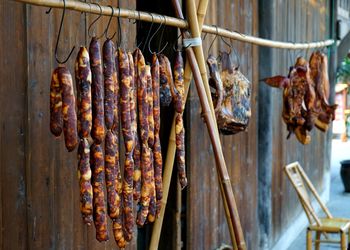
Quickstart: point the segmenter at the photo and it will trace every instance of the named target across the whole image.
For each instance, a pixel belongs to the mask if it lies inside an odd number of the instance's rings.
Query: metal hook
[[[152,40],[161,28],[163,26],[163,22],[162,21],[157,29],[150,38],[148,42],[148,48],[150,53],[153,54],[152,50],[151,49],[151,42]],[[158,53],[155,54],[159,54],[164,51],[164,50],[168,44],[168,43],[167,41],[165,45],[160,51],[160,48],[158,48]],[[164,30],[163,28],[163,33],[162,31],[161,36],[159,44],[161,44]],[[164,20],[164,28],[165,26],[166,19],[165,16],[163,16]]]
[[[63,24],[65,14],[66,6],[66,0],[63,0],[64,4],[64,6],[61,18],[60,25],[56,42],[55,49],[55,57],[56,61],[60,64],[63,64],[67,62],[73,52],[75,48],[75,46],[74,45],[70,52],[68,56],[65,60],[59,60],[57,55],[58,47],[59,40]]]
[[[46,11],[44,12],[47,14],[49,14],[51,12],[52,8],[51,7]]]
[[[238,65],[237,66],[235,69],[238,70],[240,68],[241,60],[239,55],[237,51],[234,47],[231,47],[231,48],[234,52],[236,56]]]
[[[118,38],[117,36],[118,41],[116,43],[118,48],[120,47],[122,39],[122,33],[121,29],[120,14],[121,11],[118,3],[118,14],[117,18],[118,30]]]
[[[135,21],[134,24],[136,24],[136,31],[138,31],[140,27],[141,18],[140,11],[137,11],[138,15],[138,21],[135,17]],[[138,49],[141,45],[143,41],[141,41],[138,45],[137,40],[137,34],[135,37],[135,44]]]
[[[215,25],[212,26],[216,28],[216,32],[215,37],[211,43],[208,50],[208,56],[209,54],[214,42],[216,39],[218,35],[218,27]]]
[[[114,34],[110,37],[108,37],[108,30],[112,19],[114,14],[114,8],[110,5],[107,6],[111,8],[111,15],[109,19],[108,23],[104,32],[105,37],[108,41],[109,40],[113,39],[116,33],[115,31]]]
[[[102,17],[102,7],[97,3],[93,3],[96,4],[100,9],[100,13],[98,17],[89,25],[88,32],[89,37],[93,37],[95,35],[91,35],[90,31],[92,26]],[[98,38],[102,37],[103,33],[102,35],[98,37]],[[91,8],[91,5],[90,6]]]
[[[204,37],[203,35],[202,41],[205,41],[206,37],[207,37],[208,33],[204,33]]]
[[[245,37],[245,35],[244,34],[240,32],[235,30],[236,31],[232,31],[236,33],[237,33],[243,37]]]
[[[182,52],[188,48],[191,47],[192,43],[190,43],[186,46],[183,46],[182,44],[181,49],[182,50],[176,49],[176,47],[174,46],[178,45],[178,41],[177,43],[178,39],[182,36],[182,33],[180,33],[180,34],[177,38],[173,45],[173,49],[176,53],[178,51]]]
[[[232,45],[225,40],[221,35],[220,38],[230,49],[229,52],[230,55],[232,51]]]
[[[182,34],[181,32],[177,38],[176,38],[175,42],[174,42],[172,47],[175,52],[179,50],[175,48],[178,47],[178,40],[182,35]]]
[[[167,41],[166,43],[162,49],[160,51],[160,47],[162,43],[164,33],[166,26],[166,18],[163,14],[162,16],[164,19],[164,23],[160,38],[160,41],[158,47],[158,52],[159,50],[158,54],[159,54],[164,51],[165,48],[167,47],[168,43]]]
[[[144,50],[150,35],[154,22],[154,18],[152,13],[148,12],[149,15],[151,16],[152,20],[150,28],[148,34],[147,34],[145,42],[142,49],[142,53],[144,53]]]
[[[303,55],[303,49],[300,49],[296,50],[296,58],[304,56]]]
[[[133,24],[136,24],[138,20],[142,19],[141,18],[140,15],[140,11],[135,10],[134,13],[136,13],[136,15],[134,15],[134,20]],[[137,16],[138,14],[138,18],[137,20]]]

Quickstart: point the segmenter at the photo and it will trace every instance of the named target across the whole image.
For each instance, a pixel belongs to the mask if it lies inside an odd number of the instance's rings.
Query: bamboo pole
[[[164,167],[163,180],[163,192],[162,205],[161,210],[159,216],[154,223],[153,228],[150,244],[150,250],[154,250],[158,249],[160,237],[164,216],[168,196],[170,187],[171,177],[173,170],[174,163],[176,150],[175,127],[175,116],[174,116],[170,134],[169,139],[168,149],[167,153]],[[184,83],[185,89],[184,100],[187,100],[190,84],[192,78],[192,74],[190,65],[188,61],[186,61],[184,73]],[[198,7],[198,21],[201,28],[203,24],[209,0],[200,0]]]
[[[214,108],[211,96],[211,93],[208,80],[205,63],[202,45],[197,47],[193,47],[197,60],[199,63],[199,68],[201,72],[201,77],[202,77],[208,101],[214,121],[216,120]],[[200,37],[205,15],[203,15],[202,19],[202,23],[199,22],[198,17],[199,11],[197,11],[197,18],[195,10],[196,9],[195,2],[191,0],[187,1],[188,19],[190,30],[193,37]],[[222,184],[221,180],[218,172],[218,181],[220,189],[221,195],[223,198],[223,203],[227,222],[231,239],[233,245],[233,249],[237,249],[237,244],[236,242],[234,229],[232,223],[232,218],[231,218],[226,198]],[[188,61],[186,66],[190,67]],[[217,131],[217,123],[215,121],[216,128]]]
[[[221,143],[219,137],[217,133],[215,133],[216,129],[216,125],[212,117],[209,104],[207,99],[205,90],[202,82],[200,77],[200,73],[193,50],[190,48],[186,49],[188,59],[191,65],[193,75],[202,108],[202,114],[206,123],[208,131],[212,144],[215,157],[217,164],[217,168],[221,181],[226,198],[227,204],[230,214],[231,221],[233,226],[238,249],[242,250],[246,250],[246,247],[243,236],[243,232],[240,223],[239,217],[235,200],[230,180],[228,174],[227,170],[226,165],[220,144]]]
[[[176,186],[177,186],[176,191],[177,191],[176,196],[176,213],[175,217],[176,221],[176,250],[181,250],[182,246],[181,231],[181,217],[182,199],[182,190],[181,185],[179,179],[179,178],[177,175]]]
[[[200,71],[202,80],[204,85],[207,96],[208,102],[210,106],[211,113],[215,121],[215,115],[214,108],[212,100],[206,68],[202,46],[201,43],[200,45],[192,47],[195,54]],[[187,0],[186,2],[186,6],[188,14],[187,16],[189,25],[189,27],[192,37],[195,38],[200,37],[200,32],[196,13],[196,9],[195,2],[192,0]],[[185,18],[179,14],[180,19],[181,18]],[[180,6],[176,7],[180,9]]]
[[[326,47],[334,44],[334,40],[332,39],[321,41],[306,43],[298,43],[275,41],[256,37],[232,31],[214,26],[203,25],[203,32],[206,33],[214,34],[236,40],[257,45],[275,48],[288,49],[292,49],[296,50],[301,49],[306,49]],[[113,8],[114,13],[113,16],[118,17],[138,20],[157,23],[164,23],[169,26],[177,27],[181,29],[188,29],[188,24],[186,20],[162,15],[154,13],[142,12],[141,11],[118,8]],[[100,8],[95,4],[85,3],[80,1],[66,0],[66,9],[94,14],[100,14]],[[11,0],[13,1],[25,3],[40,6],[55,8],[63,8],[63,0]],[[101,14],[109,17],[112,13],[111,7],[101,5],[102,10]]]
[[[227,206],[229,210],[234,232],[235,239],[232,239],[232,244],[235,244],[234,240],[236,240],[237,245],[238,249],[246,250],[246,246],[243,235],[243,231],[241,226],[237,207],[234,196],[233,191],[227,169],[222,150],[218,131],[213,112],[211,112],[210,103],[207,101],[211,99],[207,94],[204,84],[200,76],[202,72],[200,71],[197,63],[200,61],[204,62],[204,57],[197,59],[192,48],[186,48],[187,58],[190,63],[196,86],[202,108],[203,117],[204,117],[212,144],[216,161],[216,165],[223,188],[224,192],[223,199],[227,201]],[[177,16],[183,19],[182,10],[178,0],[172,0],[173,5]],[[188,34],[182,29],[183,37],[188,37]],[[192,24],[195,30],[197,24]],[[192,17],[192,20],[196,19]],[[198,30],[198,23],[197,28]]]

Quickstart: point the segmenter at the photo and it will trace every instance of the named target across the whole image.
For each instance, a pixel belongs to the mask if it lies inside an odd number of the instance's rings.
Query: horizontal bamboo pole
[[[306,49],[326,47],[334,44],[334,40],[330,39],[321,41],[306,43],[296,43],[276,41],[265,39],[243,34],[214,26],[204,25],[202,32],[206,33],[215,34],[235,40],[261,46],[285,49]],[[114,16],[117,17],[139,20],[157,23],[162,23],[169,26],[177,27],[181,29],[188,29],[188,22],[185,20],[158,14],[126,9],[114,8]],[[78,1],[66,0],[66,9],[81,12],[96,14],[100,14],[100,8],[95,4],[86,3]],[[13,1],[25,3],[40,6],[55,8],[63,8],[64,5],[63,0],[11,0]],[[101,15],[109,16],[113,13],[110,7],[101,5],[102,11]]]

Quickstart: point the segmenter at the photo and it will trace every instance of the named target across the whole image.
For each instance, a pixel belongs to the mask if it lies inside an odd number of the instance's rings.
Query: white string
[[[185,48],[190,47],[194,47],[202,45],[202,41],[201,37],[197,37],[195,38],[191,38],[183,39],[183,47]]]

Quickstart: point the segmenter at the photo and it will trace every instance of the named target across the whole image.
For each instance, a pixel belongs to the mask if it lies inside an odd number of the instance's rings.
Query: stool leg
[[[341,250],[346,250],[346,233],[343,231],[341,231]]]
[[[307,232],[307,250],[312,250],[312,232],[308,227]]]
[[[316,235],[315,250],[320,250],[320,244],[319,239],[320,241],[321,232],[317,231],[316,234]]]

